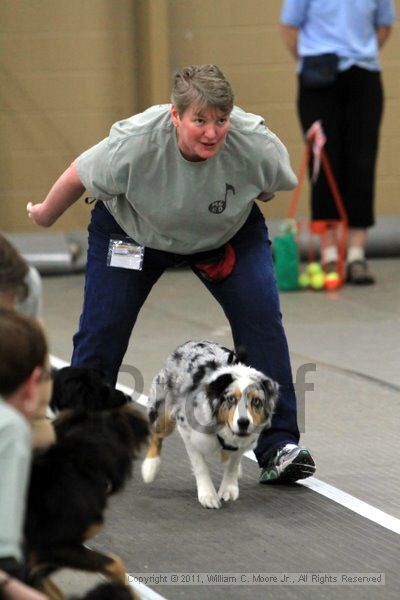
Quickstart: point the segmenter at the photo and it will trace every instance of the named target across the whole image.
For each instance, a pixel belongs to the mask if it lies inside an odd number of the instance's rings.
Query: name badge
[[[119,236],[114,236],[110,237],[107,260],[107,265],[111,267],[116,267],[134,270],[142,270],[143,265],[144,251],[145,248],[127,236],[123,237]]]

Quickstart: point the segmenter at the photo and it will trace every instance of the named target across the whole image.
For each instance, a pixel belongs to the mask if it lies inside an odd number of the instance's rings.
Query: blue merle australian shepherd
[[[142,466],[142,474],[145,482],[154,481],[160,466],[160,457],[163,439],[174,431],[176,425],[185,445],[196,480],[199,503],[205,508],[220,508],[222,501],[236,500],[239,496],[238,479],[240,475],[240,463],[244,452],[254,448],[261,429],[269,427],[278,394],[278,385],[262,373],[240,362],[235,353],[215,343],[206,341],[196,342],[190,341],[175,349],[153,381],[149,396],[148,412],[153,429],[149,449]],[[217,494],[206,463],[206,457],[220,452],[224,467],[223,477]]]

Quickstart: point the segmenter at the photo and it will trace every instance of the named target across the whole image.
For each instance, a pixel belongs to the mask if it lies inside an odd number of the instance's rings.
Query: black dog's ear
[[[222,393],[234,380],[233,376],[229,373],[224,373],[217,377],[217,378],[207,385],[207,389],[206,391],[207,395],[210,399],[219,398]]]
[[[111,387],[107,382],[104,374],[100,371],[83,367],[66,367],[55,373],[52,397],[50,403],[51,409],[55,412],[68,408],[73,409],[82,409],[92,411],[112,409],[122,406],[127,403],[127,398],[123,393]]]
[[[217,377],[217,378],[207,385],[206,392],[213,414],[215,414],[217,410],[220,403],[220,398],[225,389],[235,380],[230,373],[224,373]]]

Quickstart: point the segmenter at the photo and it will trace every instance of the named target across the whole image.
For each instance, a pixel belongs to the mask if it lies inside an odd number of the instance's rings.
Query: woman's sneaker
[[[306,449],[294,444],[289,443],[272,455],[263,469],[258,482],[265,484],[278,483],[293,483],[300,479],[303,479],[314,475],[316,469],[315,464],[310,452]]]
[[[347,283],[357,285],[371,285],[375,283],[375,279],[371,274],[368,268],[367,262],[364,260],[355,260],[348,263],[347,266],[347,271],[346,275]]]

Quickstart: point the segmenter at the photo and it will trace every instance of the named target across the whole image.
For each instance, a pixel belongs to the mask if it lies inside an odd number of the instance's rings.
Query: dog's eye
[[[252,403],[253,407],[257,409],[261,409],[263,405],[263,403],[262,399],[256,397],[252,399]]]
[[[228,395],[225,397],[225,401],[228,406],[231,407],[236,404],[237,400],[237,398],[233,395]]]

